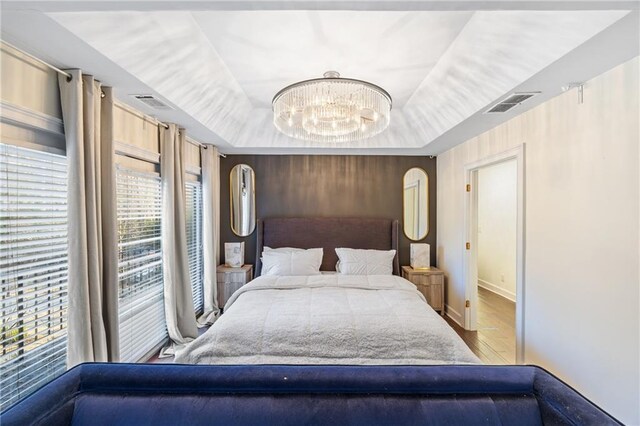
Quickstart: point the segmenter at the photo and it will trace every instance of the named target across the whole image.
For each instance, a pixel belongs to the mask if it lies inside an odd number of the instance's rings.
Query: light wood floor
[[[474,353],[486,364],[500,365],[505,364],[515,364],[515,303],[479,286],[478,291],[478,331],[466,331],[448,317],[444,318],[461,337]]]

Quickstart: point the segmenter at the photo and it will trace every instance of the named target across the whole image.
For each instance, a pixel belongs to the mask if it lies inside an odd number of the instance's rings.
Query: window
[[[0,357],[0,409],[5,409],[62,373],[66,370],[67,281],[68,277],[67,257],[67,174],[66,157],[0,143],[0,304],[2,353]]]
[[[117,207],[119,266],[119,313],[120,335],[120,357],[122,362],[137,362],[164,342],[167,336],[164,311],[161,239],[161,220],[162,208],[161,181],[157,174],[140,172],[118,167],[117,174]]]
[[[189,271],[192,290],[194,308],[197,315],[203,313],[203,263],[202,240],[202,186],[200,182],[192,182],[190,181],[185,184],[186,194],[186,217],[187,239],[187,250],[189,262]]]

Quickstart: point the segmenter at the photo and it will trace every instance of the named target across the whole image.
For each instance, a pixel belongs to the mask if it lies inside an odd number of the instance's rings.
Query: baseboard
[[[445,305],[445,314],[456,323],[461,327],[464,328],[464,321],[462,315],[450,306],[449,305]]]
[[[483,288],[494,293],[511,301],[515,303],[516,301],[516,295],[511,292],[484,280],[478,279],[478,285]]]

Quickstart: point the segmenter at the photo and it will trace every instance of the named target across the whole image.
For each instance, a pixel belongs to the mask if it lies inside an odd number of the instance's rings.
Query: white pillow
[[[267,247],[269,246],[264,246],[263,249],[263,253],[271,251],[276,252],[286,253],[291,252],[301,251],[305,251],[305,249],[289,247],[273,248]]]
[[[336,248],[336,252],[339,258],[339,273],[345,275],[393,275],[393,260],[397,250],[371,250],[340,248]]]
[[[276,275],[280,276],[303,275],[319,275],[323,256],[323,248],[316,248],[307,250],[301,249],[290,251],[264,250],[262,256],[262,268],[261,275]]]

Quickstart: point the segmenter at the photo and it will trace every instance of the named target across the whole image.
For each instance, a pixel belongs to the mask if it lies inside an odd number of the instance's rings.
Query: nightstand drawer
[[[223,309],[230,297],[239,289],[253,279],[253,265],[247,265],[237,268],[229,267],[221,264],[217,269],[217,291],[218,307]]]
[[[425,269],[414,269],[408,266],[402,266],[402,277],[415,284],[417,288],[423,295],[430,306],[444,316],[444,308],[445,304],[444,297],[444,273],[437,268]]]
[[[432,285],[427,287],[427,300],[429,304],[434,310],[442,312],[444,311],[443,291],[443,287],[440,283],[439,285]]]
[[[431,275],[428,277],[430,281],[430,284],[435,285],[443,285],[444,283],[444,275],[442,274],[438,274],[434,275]]]
[[[430,277],[428,275],[416,274],[411,274],[410,278],[406,278],[418,286],[429,286],[431,283]]]
[[[422,293],[430,306],[435,310],[439,311],[443,309],[443,299],[442,297],[443,293],[443,289],[442,285],[417,285],[417,289]]]
[[[244,282],[225,282],[219,280],[217,283],[219,308],[224,308],[224,306],[231,296],[245,284]]]
[[[246,271],[241,271],[237,272],[218,272],[217,277],[218,281],[227,282],[227,283],[236,282],[242,282],[242,283],[250,281],[251,279]]]

